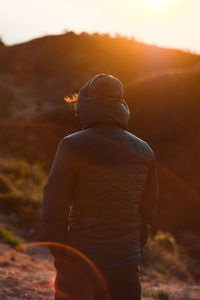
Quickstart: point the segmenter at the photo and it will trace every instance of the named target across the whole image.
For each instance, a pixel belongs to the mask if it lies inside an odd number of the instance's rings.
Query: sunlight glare
[[[150,6],[158,7],[162,6],[167,3],[168,0],[144,0],[144,3],[149,5]]]

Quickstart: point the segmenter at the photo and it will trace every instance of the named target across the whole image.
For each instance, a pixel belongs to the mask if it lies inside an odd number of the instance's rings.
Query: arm
[[[141,229],[141,233],[140,237],[141,241],[141,247],[142,247],[146,244],[150,230],[150,226],[153,222],[155,218],[157,213],[158,199],[159,188],[158,183],[157,172],[156,161],[155,157],[154,157],[150,164],[146,182],[143,196],[141,200],[141,213],[143,221]]]
[[[74,182],[72,166],[72,151],[70,148],[69,140],[63,139],[59,143],[55,157],[44,189],[43,200],[43,227],[45,239],[50,242],[55,242],[65,244],[67,239],[68,214],[69,212],[69,204],[71,200],[71,194],[73,182]],[[55,258],[62,256],[62,250],[57,247],[53,247],[49,246],[50,249]]]

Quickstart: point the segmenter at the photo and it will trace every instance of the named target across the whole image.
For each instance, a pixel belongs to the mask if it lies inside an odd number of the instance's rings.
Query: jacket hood
[[[115,123],[123,128],[127,128],[130,116],[129,109],[124,99],[123,100],[124,94],[122,83],[116,78],[110,75],[100,74],[95,76],[84,85],[80,90],[78,95],[77,104],[77,109],[81,124],[83,128],[87,128],[96,123]]]

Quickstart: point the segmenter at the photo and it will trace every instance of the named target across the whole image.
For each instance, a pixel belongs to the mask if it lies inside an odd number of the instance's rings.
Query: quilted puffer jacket
[[[111,76],[100,74],[91,79],[79,92],[77,103],[78,113],[83,130],[65,137],[59,143],[44,191],[43,212],[43,222],[46,235],[48,240],[67,244],[77,249],[86,255],[100,268],[116,268],[137,265],[141,258],[141,231],[145,224],[151,224],[156,214],[158,187],[156,169],[155,155],[147,143],[125,130],[129,119],[129,110],[123,98],[123,87],[119,80]]]

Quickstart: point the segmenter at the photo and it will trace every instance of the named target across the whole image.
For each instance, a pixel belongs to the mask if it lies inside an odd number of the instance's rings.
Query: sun
[[[162,6],[167,3],[168,0],[144,0],[144,3],[148,4],[150,6],[158,7]]]

